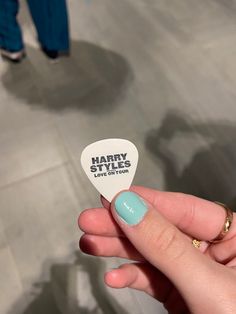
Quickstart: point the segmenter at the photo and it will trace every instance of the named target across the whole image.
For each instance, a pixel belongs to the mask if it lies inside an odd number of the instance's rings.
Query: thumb
[[[204,255],[192,245],[191,240],[177,228],[169,222],[155,209],[145,200],[135,193],[128,191],[123,191],[113,201],[111,206],[113,215],[115,219],[120,226],[127,237],[141,254],[154,266],[167,276],[179,290],[187,302],[193,305],[196,301],[199,308],[199,299],[202,293],[202,297],[207,298],[203,293],[203,286],[209,286],[209,282],[214,281],[217,271],[218,264],[213,261]],[[198,300],[195,299],[198,294]]]

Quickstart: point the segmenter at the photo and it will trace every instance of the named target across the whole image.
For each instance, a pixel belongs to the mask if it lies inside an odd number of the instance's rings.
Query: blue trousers
[[[66,0],[28,0],[28,6],[37,31],[39,41],[41,46],[49,50],[64,51],[69,51],[69,37],[68,20]],[[24,47],[21,30],[17,20],[17,16],[19,9],[19,4],[18,0],[0,0],[0,47],[12,52],[21,50]]]

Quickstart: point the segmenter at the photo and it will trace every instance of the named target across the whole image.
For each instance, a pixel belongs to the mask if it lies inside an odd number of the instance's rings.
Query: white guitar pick
[[[134,144],[127,140],[123,139],[105,139],[88,145],[83,151],[81,157],[81,163],[84,170],[90,180],[95,187],[108,201],[112,201],[115,195],[122,190],[130,188],[136,171],[138,160],[138,151]]]

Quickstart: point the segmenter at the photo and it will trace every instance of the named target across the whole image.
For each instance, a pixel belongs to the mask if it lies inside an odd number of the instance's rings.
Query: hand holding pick
[[[205,314],[223,314],[236,313],[236,223],[223,206],[192,196],[178,193],[162,192],[141,187],[132,187],[129,191],[125,191],[118,194],[111,204],[102,197],[103,208],[94,208],[85,210],[79,217],[79,225],[85,234],[81,237],[80,246],[85,253],[97,256],[115,256],[130,259],[131,262],[123,264],[117,269],[105,273],[105,283],[114,288],[121,288],[128,287],[144,291],[163,303],[167,310],[172,314],[184,313]],[[220,236],[223,240],[210,242]],[[200,243],[199,248],[194,247],[193,243]],[[202,241],[193,242],[194,238]]]

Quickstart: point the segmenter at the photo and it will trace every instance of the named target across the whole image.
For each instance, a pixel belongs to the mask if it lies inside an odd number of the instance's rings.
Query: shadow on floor
[[[146,147],[151,153],[157,163],[161,164],[165,178],[166,190],[183,192],[195,195],[213,201],[217,200],[235,207],[236,191],[235,192],[236,178],[236,148],[234,144],[236,140],[236,126],[226,121],[221,121],[217,123],[207,122],[201,123],[190,118],[179,112],[170,112],[163,120],[161,126],[157,129],[151,130],[146,138]],[[184,167],[179,164],[185,159]]]
[[[113,109],[120,103],[119,101],[124,95],[133,78],[133,74],[131,68],[126,60],[118,54],[112,51],[84,41],[72,41],[71,46],[71,57],[61,57],[58,63],[53,64],[43,55],[41,51],[32,47],[26,47],[28,56],[21,64],[9,64],[2,78],[2,83],[8,92],[24,103],[29,105],[33,108],[42,108],[54,112],[60,112],[66,110],[84,110],[93,114],[103,114]]]
[[[38,283],[34,284],[34,292],[33,299],[29,305],[23,311],[19,310],[25,301],[24,297],[15,304],[7,314],[91,314],[129,314],[118,303],[105,289],[104,283],[102,278],[105,270],[105,263],[100,259],[87,256],[77,251],[74,263],[58,264],[51,264],[50,269],[50,281]],[[43,268],[48,268],[49,262],[46,262]]]

